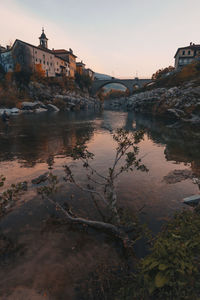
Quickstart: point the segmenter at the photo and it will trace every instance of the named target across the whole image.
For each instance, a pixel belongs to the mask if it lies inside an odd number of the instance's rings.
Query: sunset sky
[[[12,42],[17,38],[38,46],[38,38],[41,32],[42,25],[44,26],[46,35],[49,39],[49,48],[72,48],[79,60],[83,60],[94,71],[111,75],[117,77],[129,78],[134,77],[137,72],[139,77],[150,77],[157,69],[174,64],[174,55],[178,47],[189,45],[191,41],[200,45],[200,20],[199,16],[200,6],[200,0],[168,0],[164,1],[158,0],[67,0],[0,0],[0,44],[3,46]]]

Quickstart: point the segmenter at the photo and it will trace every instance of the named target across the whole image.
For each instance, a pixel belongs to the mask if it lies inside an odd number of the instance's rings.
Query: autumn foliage
[[[152,75],[152,79],[155,80],[159,79],[164,75],[168,73],[173,71],[175,68],[171,66],[167,67],[163,69],[163,68],[156,71],[157,72]]]
[[[36,64],[35,67],[35,75],[42,78],[45,77],[45,71],[43,69],[41,64]]]

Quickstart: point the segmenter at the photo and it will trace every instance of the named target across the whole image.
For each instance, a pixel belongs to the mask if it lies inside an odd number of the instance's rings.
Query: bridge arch
[[[130,87],[124,83],[117,80],[116,81],[112,80],[111,82],[107,81],[109,82],[103,83],[99,86],[98,87],[96,91],[96,94],[103,88],[108,85],[113,84],[118,84],[125,87],[127,91],[128,89],[129,93],[130,94],[131,94]]]
[[[104,80],[98,79],[100,80],[94,80],[92,86],[91,91],[92,95],[96,95],[99,90],[103,87],[109,84],[116,83],[123,85],[128,89],[130,94],[132,94],[136,87],[138,88],[142,87],[146,84],[152,81],[153,80],[147,79],[140,79],[137,78],[133,79],[116,79]]]

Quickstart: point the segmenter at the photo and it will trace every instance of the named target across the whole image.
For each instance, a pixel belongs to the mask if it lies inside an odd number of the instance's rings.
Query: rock
[[[179,119],[185,115],[184,113],[185,112],[179,109],[167,109],[166,114],[170,117],[174,119]]]
[[[23,191],[27,191],[28,187],[28,183],[29,182],[25,181],[21,183],[21,187]]]
[[[200,185],[200,179],[198,178],[193,178],[192,181],[195,185],[196,184]]]
[[[6,112],[10,117],[11,113],[10,109],[4,108],[2,109],[0,109],[0,115],[4,115],[3,114],[5,110]]]
[[[200,124],[200,117],[192,114],[190,118],[186,119],[187,118],[182,118],[181,120],[188,123],[196,124]]]
[[[22,102],[22,109],[25,110],[33,110],[40,107],[40,103],[38,102]]]
[[[183,170],[175,170],[169,173],[168,175],[164,176],[163,180],[167,183],[170,184],[172,184],[180,182],[187,179],[191,179],[193,178],[193,174],[192,171],[188,170],[189,169],[185,169]]]
[[[59,108],[52,104],[47,104],[47,107],[48,111],[57,112],[59,111]]]
[[[195,206],[199,204],[200,200],[200,195],[192,195],[194,196],[187,197],[183,199],[183,202],[188,205]]]
[[[34,111],[37,113],[47,112],[48,110],[44,108],[38,108]]]
[[[14,108],[10,109],[11,114],[17,114],[21,111],[17,108]]]
[[[47,172],[43,174],[36,178],[31,181],[33,184],[40,184],[41,182],[45,182],[48,178],[49,173]]]

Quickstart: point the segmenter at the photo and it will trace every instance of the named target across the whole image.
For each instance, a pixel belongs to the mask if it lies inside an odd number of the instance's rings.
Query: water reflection
[[[21,167],[33,167],[38,163],[46,162],[50,169],[54,162],[54,156],[61,155],[68,156],[77,142],[82,142],[86,143],[91,140],[95,132],[101,132],[103,140],[104,133],[113,131],[117,128],[122,127],[128,130],[143,129],[148,139],[157,145],[165,146],[164,154],[167,161],[173,161],[177,163],[189,163],[195,174],[200,175],[200,155],[199,151],[200,135],[198,128],[194,128],[184,125],[177,127],[162,120],[157,120],[153,118],[145,116],[137,115],[133,113],[109,111],[105,111],[102,113],[84,112],[52,114],[28,115],[23,115],[13,118],[9,128],[4,128],[2,123],[0,129],[0,161],[10,161],[17,160]]]
[[[177,126],[168,122],[128,112],[105,111],[101,112],[74,112],[54,114],[24,115],[12,118],[7,133],[0,123],[0,162],[0,173],[6,176],[8,184],[18,181],[30,180],[53,168],[53,173],[63,178],[63,166],[76,143],[81,141],[87,144],[90,151],[95,152],[96,158],[93,163],[95,168],[101,173],[108,171],[108,167],[112,164],[115,147],[111,134],[112,131],[120,127],[130,130],[144,129],[145,135],[144,141],[140,143],[140,154],[144,156],[143,163],[150,169],[149,173],[136,172],[125,174],[121,177],[117,184],[118,197],[120,206],[124,206],[132,211],[138,210],[145,205],[144,214],[140,215],[141,221],[146,223],[156,233],[165,219],[183,206],[182,199],[186,197],[199,192],[198,186],[193,184],[191,180],[187,180],[174,184],[163,183],[163,177],[175,169],[191,168],[196,175],[200,177],[200,154],[198,150],[200,135],[198,128],[193,128],[185,125]],[[71,204],[81,216],[87,216],[94,218],[96,211],[87,195],[82,195],[75,188],[61,191],[58,197],[61,202],[70,197],[73,192],[74,196]],[[33,222],[40,222],[49,212],[49,208],[38,198],[37,200],[27,202]],[[81,184],[86,182],[79,165],[75,165],[74,172]],[[23,207],[16,221],[30,219]],[[7,219],[12,228],[13,218],[9,215]]]
[[[200,154],[198,150],[198,146],[200,141],[200,134],[197,128],[192,128],[186,125],[176,126],[163,120],[157,120],[153,118],[128,112],[105,111],[103,112],[76,112],[53,114],[27,115],[22,115],[12,119],[7,133],[2,126],[0,132],[0,173],[5,174],[8,183],[25,180],[29,180],[52,168],[60,175],[63,169],[63,165],[77,142],[83,142],[87,144],[90,150],[96,154],[96,159],[94,163],[95,168],[102,172],[106,172],[113,159],[115,145],[114,144],[110,133],[117,128],[122,127],[128,130],[144,129],[145,135],[145,139],[140,145],[141,155],[145,155],[144,162],[151,171],[147,174],[142,174],[139,172],[132,174],[124,175],[119,182],[119,198],[124,200],[122,202],[134,208],[139,208],[144,204],[148,206],[148,213],[152,208],[151,215],[158,215],[174,211],[174,210],[180,208],[182,198],[186,197],[198,192],[198,187],[188,180],[183,183],[168,186],[161,181],[171,170],[178,169],[191,168],[196,175],[200,177]],[[77,168],[77,173],[82,181],[81,171]]]
[[[76,118],[76,114],[58,114],[60,115],[53,114],[31,115],[22,115],[13,119],[9,128],[9,130],[4,130],[3,125],[0,134],[0,161],[8,161],[17,159],[22,167],[32,167],[37,163],[46,162],[50,166],[52,165],[55,155],[68,155],[77,142],[86,142],[92,137],[94,129],[93,127],[92,120],[95,117],[91,114],[86,114],[84,111],[84,115],[80,113],[78,118]]]

